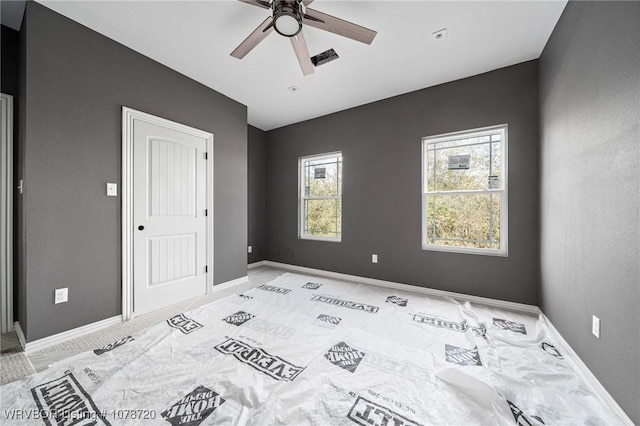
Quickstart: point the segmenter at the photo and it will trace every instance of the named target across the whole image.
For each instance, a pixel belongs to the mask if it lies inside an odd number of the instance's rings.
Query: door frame
[[[205,139],[207,148],[207,170],[206,187],[208,216],[207,214],[207,253],[206,294],[213,287],[214,279],[214,134],[123,106],[122,111],[122,182],[121,186],[122,202],[122,318],[125,322],[133,317],[133,292],[134,288],[133,275],[133,235],[134,231],[133,212],[133,163],[134,123],[138,121],[161,126],[169,129]]]
[[[2,160],[0,166],[0,243],[1,250],[0,261],[0,291],[2,302],[0,328],[2,333],[13,331],[14,327],[13,302],[13,96],[0,93],[1,115],[2,131],[0,145],[0,149]]]

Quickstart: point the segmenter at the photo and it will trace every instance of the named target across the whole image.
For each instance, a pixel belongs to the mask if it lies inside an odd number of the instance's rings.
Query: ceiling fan
[[[244,3],[271,10],[271,16],[267,17],[230,55],[241,60],[274,30],[283,36],[289,37],[294,50],[304,75],[308,75],[314,73],[314,68],[302,30],[303,24],[368,44],[372,42],[378,32],[307,7],[314,0],[238,0]]]

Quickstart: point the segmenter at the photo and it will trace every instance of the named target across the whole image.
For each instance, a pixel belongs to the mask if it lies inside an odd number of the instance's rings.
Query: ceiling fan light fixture
[[[276,31],[280,34],[287,37],[294,37],[302,30],[302,16],[303,16],[300,3],[296,1],[273,1],[273,24]]]

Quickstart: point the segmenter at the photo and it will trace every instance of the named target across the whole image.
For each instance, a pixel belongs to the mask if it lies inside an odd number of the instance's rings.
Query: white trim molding
[[[209,293],[214,283],[214,152],[214,134],[191,127],[123,106],[122,111],[122,238],[122,319],[125,321],[133,318],[133,229],[133,162],[134,122],[139,121],[160,126],[190,135],[205,139],[207,144],[207,207],[208,211],[207,220],[207,264],[206,293]]]
[[[25,342],[23,345],[24,336],[20,329],[19,339],[25,352],[33,352],[85,335],[92,332],[98,331],[111,326],[122,322],[122,317],[119,315],[69,330],[40,339],[35,340],[31,342]]]
[[[213,286],[212,293],[238,286],[244,283],[249,281],[249,277],[248,276],[244,276],[239,278],[222,283]]]
[[[2,93],[0,97],[1,108],[1,118],[0,169],[0,276],[0,294],[1,298],[0,317],[0,331],[4,333],[12,331],[14,326],[13,313],[13,96]]]
[[[23,350],[25,350],[26,344],[26,339],[20,325],[18,321],[17,320],[14,324],[14,330],[18,338],[20,345],[21,346]]]
[[[123,322],[123,317],[119,315],[69,330],[31,342],[26,342],[24,334],[18,322],[15,322],[14,326],[20,344],[24,351],[28,353],[33,352],[89,334]],[[249,285],[245,285],[250,281],[247,275],[239,278],[215,285],[210,293],[215,293],[226,290],[238,291],[240,293],[249,289]]]
[[[504,124],[425,137],[422,138],[422,176],[421,180],[422,218],[422,250],[470,254],[508,257],[508,124]],[[452,196],[457,195],[490,195],[499,197],[500,201],[499,225],[500,243],[498,249],[479,248],[429,244],[427,236],[427,202],[428,198]],[[429,167],[427,160],[428,145],[434,145],[434,156],[436,151],[435,145],[440,143],[475,138],[482,136],[494,136],[497,132],[500,136],[501,151],[500,160],[500,187],[495,189],[490,188],[470,190],[447,190],[441,191],[436,188],[428,191],[427,174]],[[461,145],[466,146],[487,144],[492,145],[491,141]],[[439,150],[451,149],[453,147],[446,147]]]
[[[336,164],[342,163],[342,166],[337,168],[337,179],[341,187],[344,180],[344,160],[341,150],[335,152],[299,157],[298,162],[298,239],[331,242],[341,242],[342,234],[342,224],[339,228],[337,237],[331,237],[317,236],[305,233],[305,222],[306,212],[305,201],[310,200],[338,200],[342,207],[342,187],[340,190],[339,195],[322,197],[316,197],[306,194],[305,187],[305,162],[310,161],[316,161],[336,159]],[[342,212],[342,208],[339,210]]]
[[[287,264],[269,261],[264,261],[263,265],[315,275],[368,284],[405,291],[430,295],[444,297],[449,297],[458,300],[467,301],[500,308],[535,314],[541,312],[537,306],[519,303],[487,298],[440,290],[417,286],[352,275]]]
[[[257,268],[263,266],[267,266],[267,262],[269,261],[261,260],[263,261],[259,261],[252,263],[248,264],[247,267],[248,269],[252,269]]]

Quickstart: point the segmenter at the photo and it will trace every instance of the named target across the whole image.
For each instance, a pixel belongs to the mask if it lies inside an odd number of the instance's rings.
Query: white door
[[[133,125],[133,214],[132,218],[133,252],[133,314],[137,315],[163,307],[188,298],[205,294],[207,287],[207,165],[206,157],[207,139],[154,123],[136,120]]]

